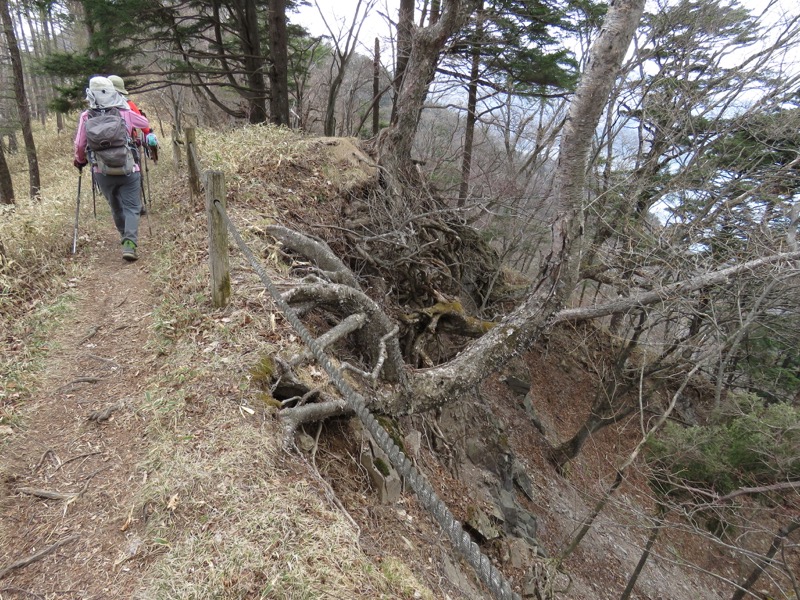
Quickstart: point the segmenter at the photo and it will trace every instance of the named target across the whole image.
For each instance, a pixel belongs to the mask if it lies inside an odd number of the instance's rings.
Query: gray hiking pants
[[[105,175],[97,173],[93,174],[98,186],[107,200],[111,209],[114,223],[121,236],[121,242],[129,240],[138,245],[138,228],[141,208],[140,185],[141,172],[135,172],[130,175]]]

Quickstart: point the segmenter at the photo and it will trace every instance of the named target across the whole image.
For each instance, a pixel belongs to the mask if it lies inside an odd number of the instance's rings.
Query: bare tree
[[[365,19],[373,9],[377,0],[358,0],[350,26],[344,31],[335,31],[326,18],[318,2],[315,3],[326,27],[330,34],[333,45],[327,103],[324,124],[324,135],[329,136],[335,135],[336,126],[335,117],[336,103],[346,70],[355,52],[359,35]]]
[[[400,74],[394,76],[399,81],[394,103],[395,107],[391,126],[384,131],[379,148],[379,161],[397,192],[403,190],[400,182],[409,177],[414,181],[411,156],[414,138],[419,120],[430,82],[433,78],[443,48],[448,39],[462,28],[476,8],[478,0],[445,0],[442,4],[442,11],[438,20],[433,24],[423,27],[413,28],[410,41],[401,43],[402,48],[410,48],[407,61]]]
[[[14,91],[25,144],[29,171],[29,188],[30,198],[38,197],[40,186],[40,180],[37,154],[34,140],[28,103],[25,88],[22,62],[11,15],[8,0],[0,0],[0,20],[3,26],[6,40],[11,61],[14,78]]]

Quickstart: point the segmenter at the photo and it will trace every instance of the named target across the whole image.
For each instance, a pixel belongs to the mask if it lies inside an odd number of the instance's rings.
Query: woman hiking
[[[91,161],[93,176],[110,206],[114,223],[121,237],[122,257],[130,262],[138,259],[138,229],[141,206],[140,183],[140,170],[137,151],[131,140],[132,130],[149,128],[149,121],[143,116],[131,111],[124,97],[116,91],[112,82],[107,77],[91,77],[86,93],[89,109],[80,114],[74,145],[74,166],[80,170]]]

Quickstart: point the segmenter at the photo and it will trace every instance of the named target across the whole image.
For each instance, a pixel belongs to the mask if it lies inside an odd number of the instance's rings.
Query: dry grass
[[[45,130],[38,125],[34,132],[40,161],[41,193],[39,200],[31,200],[28,196],[29,185],[27,160],[23,148],[16,154],[7,157],[12,174],[17,204],[10,206],[0,206],[0,315],[0,382],[0,424],[18,419],[18,402],[33,383],[32,378],[41,366],[41,358],[46,347],[47,332],[68,309],[73,301],[71,289],[83,265],[69,259],[75,220],[75,209],[78,176],[72,165],[72,138],[70,133],[56,135],[54,122],[50,122]],[[84,205],[81,216],[79,233],[97,227],[96,222],[90,216],[91,206]],[[83,193],[84,204],[87,197],[88,186]]]
[[[147,482],[136,503],[136,514],[147,514],[146,524],[138,530],[132,561],[140,561],[144,574],[137,597],[166,599],[249,598],[433,598],[400,559],[388,557],[379,567],[360,550],[357,531],[316,482],[316,476],[304,460],[281,450],[279,425],[269,408],[259,404],[257,387],[250,384],[250,369],[261,357],[296,343],[282,320],[274,318],[271,301],[238,252],[231,252],[233,297],[227,309],[211,310],[208,295],[206,219],[199,200],[189,206],[185,169],[176,175],[170,168],[170,158],[165,152],[157,169],[151,169],[153,235],[145,234],[142,246],[148,257],[147,270],[161,302],[153,308],[153,326],[144,350],[158,367],[137,410],[148,440],[148,457],[136,470],[146,474]],[[0,303],[22,318],[3,319],[1,373],[6,383],[14,360],[15,378],[35,387],[37,371],[32,361],[18,361],[20,356],[47,352],[29,335],[36,328],[40,345],[55,322],[51,316],[69,311],[71,279],[91,267],[89,247],[74,262],[70,257],[77,177],[71,165],[71,137],[40,132],[40,157],[44,179],[41,202],[23,200],[0,217],[0,238],[5,246]],[[226,132],[197,131],[203,169],[219,169],[226,173],[230,213],[258,254],[268,258],[274,249],[259,233],[259,224],[273,219],[272,198],[289,194],[298,201],[334,195],[339,186],[323,168],[327,146],[272,127],[249,127]],[[98,221],[82,216],[81,231],[109,226],[106,204],[98,201]],[[20,172],[25,157],[15,156],[11,167]],[[6,385],[0,397],[4,402],[14,390]],[[31,298],[41,305],[41,311],[30,310]],[[350,185],[343,169],[333,170],[344,174],[340,185]],[[27,183],[16,179],[17,190],[26,190]],[[91,215],[90,205],[81,214]]]
[[[147,419],[152,451],[140,470],[148,472],[148,483],[138,504],[151,512],[144,544],[153,563],[139,593],[139,598],[179,599],[204,598],[433,598],[398,558],[389,562],[392,570],[377,567],[359,548],[357,531],[318,486],[308,464],[281,451],[281,430],[270,409],[259,402],[259,388],[251,383],[250,368],[264,356],[297,343],[284,322],[274,317],[272,304],[259,281],[237,250],[231,253],[233,295],[228,308],[209,310],[205,218],[198,202],[188,207],[184,178],[161,178],[157,211],[162,214],[151,274],[156,288],[164,291],[154,313],[154,329],[149,349],[163,358],[161,374],[150,382],[148,400],[142,410]],[[228,188],[229,212],[258,256],[270,257],[272,248],[259,234],[259,224],[272,220],[272,196],[286,191],[280,181],[303,164],[302,171],[319,158],[306,154],[313,143],[289,131],[266,127],[248,127],[223,133],[197,131],[202,168],[224,171]]]

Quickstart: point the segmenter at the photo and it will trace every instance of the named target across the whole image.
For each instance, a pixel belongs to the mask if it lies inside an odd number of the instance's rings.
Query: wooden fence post
[[[180,143],[180,138],[179,133],[177,127],[173,124],[171,129],[172,149],[172,154],[173,168],[176,173],[180,171],[181,161],[181,152],[179,147]]]
[[[189,168],[190,206],[194,195],[200,195],[201,192],[199,166],[197,160],[195,134],[195,127],[185,127],[185,142],[186,146],[187,162]]]
[[[208,219],[209,241],[209,258],[211,274],[212,299],[214,307],[219,308],[227,305],[231,292],[231,287],[228,248],[228,232],[225,224],[215,205],[215,201],[219,201],[223,208],[225,207],[225,197],[226,193],[223,173],[219,171],[207,171],[206,200],[206,210]]]

